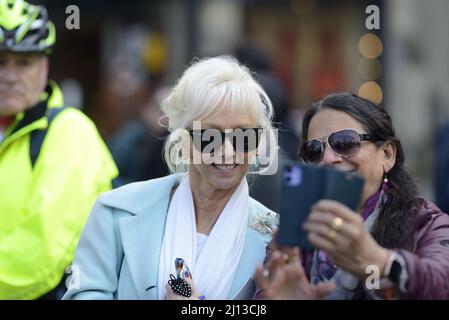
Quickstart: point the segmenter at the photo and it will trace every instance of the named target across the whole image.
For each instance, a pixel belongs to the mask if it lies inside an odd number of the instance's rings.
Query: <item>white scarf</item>
[[[199,293],[204,295],[209,299],[227,299],[244,246],[249,214],[249,194],[247,181],[244,177],[239,186],[234,192],[219,217],[209,235],[200,254],[198,255],[196,220],[193,199],[188,174],[181,181],[172,198],[168,211],[159,262],[158,281],[158,299],[165,299],[166,292],[165,287],[172,273],[176,278],[175,258],[183,258],[192,273],[193,281]]]

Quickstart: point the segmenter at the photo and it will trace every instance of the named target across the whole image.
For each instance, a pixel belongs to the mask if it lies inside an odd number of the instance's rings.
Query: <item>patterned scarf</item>
[[[344,271],[334,264],[332,260],[326,252],[322,250],[315,250],[313,257],[310,275],[311,283],[316,284],[323,281],[334,281],[337,285],[337,289],[326,298],[331,299],[350,299],[353,297],[354,291],[359,285],[359,279],[351,274]],[[367,231],[371,230],[386,199],[386,192],[388,188],[388,183],[383,183],[380,191],[377,192],[368,198],[365,203],[364,208],[361,214],[364,220],[364,226]]]

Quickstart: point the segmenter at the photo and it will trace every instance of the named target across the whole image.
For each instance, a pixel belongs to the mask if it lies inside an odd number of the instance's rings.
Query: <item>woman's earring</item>
[[[381,188],[383,192],[387,192],[387,191],[389,187],[389,180],[387,176],[387,173],[384,173],[384,177],[382,183]]]
[[[255,155],[255,158],[254,171],[258,172],[256,171],[258,171],[260,166],[259,157],[259,152],[257,151]]]
[[[182,166],[185,168],[187,167],[188,168],[189,161],[188,160],[188,159],[183,158],[181,161]]]

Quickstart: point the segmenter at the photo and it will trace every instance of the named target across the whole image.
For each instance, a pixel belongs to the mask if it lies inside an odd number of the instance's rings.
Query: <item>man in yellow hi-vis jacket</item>
[[[55,42],[55,31],[44,7],[29,4],[22,0],[0,0],[0,299],[17,299],[58,298],[62,293],[50,295],[65,282],[61,281],[72,260],[79,237],[94,201],[100,193],[111,189],[112,181],[118,174],[114,161],[93,123],[81,112],[73,108],[64,108],[62,95],[55,82],[47,81],[48,71],[48,55]]]

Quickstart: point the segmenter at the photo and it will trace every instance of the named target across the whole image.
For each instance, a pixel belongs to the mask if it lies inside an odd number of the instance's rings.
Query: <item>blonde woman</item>
[[[169,132],[165,148],[165,161],[173,174],[163,178],[130,184],[101,196],[93,209],[78,246],[73,269],[78,271],[64,299],[250,299],[255,291],[254,280],[256,265],[264,260],[266,245],[271,239],[271,226],[275,223],[276,215],[249,196],[246,176],[252,164],[257,163],[261,132],[271,132],[272,105],[265,92],[254,80],[248,70],[231,57],[216,57],[201,60],[192,64],[185,72],[162,105],[169,122]],[[236,137],[240,132],[250,137],[241,144]]]

